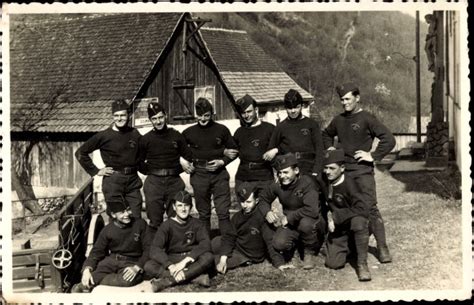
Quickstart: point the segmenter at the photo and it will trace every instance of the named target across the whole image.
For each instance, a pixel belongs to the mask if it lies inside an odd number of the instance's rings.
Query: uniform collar
[[[333,183],[331,183],[332,186],[336,186],[341,184],[343,183],[345,179],[345,175],[343,173],[340,178],[336,181]]]

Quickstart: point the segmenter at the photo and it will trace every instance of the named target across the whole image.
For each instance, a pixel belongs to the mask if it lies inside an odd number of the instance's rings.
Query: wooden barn
[[[306,101],[311,102],[313,97],[292,80],[245,32],[241,31],[209,28],[213,22],[193,17],[190,13],[131,13],[127,14],[85,14],[13,15],[10,20],[11,98],[12,175],[14,191],[25,185],[40,188],[45,187],[49,193],[57,187],[61,193],[66,189],[77,189],[89,178],[76,161],[73,154],[79,145],[95,133],[108,127],[111,122],[110,104],[112,100],[123,99],[129,101],[134,112],[133,124],[138,127],[148,124],[145,108],[150,98],[163,103],[170,117],[170,124],[188,124],[193,122],[195,100],[201,96],[209,97],[215,106],[216,118],[220,120],[236,119],[233,102],[247,93],[255,97],[263,113],[268,110],[273,111],[281,107],[284,94],[291,88],[300,91]]]

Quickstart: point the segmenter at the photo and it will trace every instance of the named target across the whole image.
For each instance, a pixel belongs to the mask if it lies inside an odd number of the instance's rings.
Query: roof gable
[[[143,13],[131,14],[92,14],[51,14],[37,16],[11,15],[11,42],[10,47],[11,61],[11,98],[12,108],[29,106],[34,102],[45,102],[53,91],[63,102],[88,102],[95,103],[102,100],[112,100],[120,98],[132,99],[140,88],[169,39],[183,14],[176,13],[149,14]],[[14,110],[12,112],[12,123],[15,124]],[[109,116],[109,107],[105,110]]]

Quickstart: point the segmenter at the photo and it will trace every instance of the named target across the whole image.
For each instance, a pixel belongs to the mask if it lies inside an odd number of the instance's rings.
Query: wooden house
[[[87,175],[74,158],[74,151],[93,134],[108,127],[111,123],[110,105],[113,100],[122,99],[129,101],[134,112],[133,123],[138,127],[148,123],[145,107],[149,99],[157,100],[164,105],[170,117],[170,124],[188,124],[193,122],[195,100],[201,96],[209,97],[215,106],[215,115],[218,120],[235,119],[234,101],[246,94],[254,96],[263,110],[278,108],[286,91],[292,88],[300,91],[306,101],[312,101],[313,97],[293,81],[245,32],[220,29],[202,28],[206,20],[195,18],[190,13],[128,13],[124,14],[81,14],[13,15],[10,20],[11,104],[12,173],[18,172],[20,183],[40,187],[77,189],[88,179]],[[206,26],[212,23],[208,19]]]

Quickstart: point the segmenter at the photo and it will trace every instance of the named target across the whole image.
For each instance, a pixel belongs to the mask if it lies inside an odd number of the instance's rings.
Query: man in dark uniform
[[[165,111],[162,105],[152,101],[147,108],[149,118],[153,125],[153,129],[143,136],[140,141],[140,171],[148,175],[144,183],[144,190],[146,205],[147,216],[150,221],[149,225],[155,232],[163,221],[163,217],[165,210],[169,218],[173,214],[173,210],[170,204],[169,204],[177,192],[185,189],[185,184],[179,175],[183,170],[180,164],[180,157],[184,158],[183,162],[189,164],[184,168],[191,168],[192,153],[181,133],[167,126],[167,119]]]
[[[303,99],[297,90],[290,89],[285,95],[284,102],[288,117],[276,126],[269,144],[268,150],[264,155],[264,159],[270,161],[278,154],[286,154],[290,152],[294,154],[298,161],[298,167],[303,174],[310,176],[316,181],[316,177],[321,174],[322,168],[322,157],[323,145],[319,123],[312,119],[305,117],[302,113]]]
[[[329,206],[328,219],[328,227],[329,233],[326,244],[327,246],[327,253],[325,265],[332,269],[344,268],[349,250],[349,239],[353,238],[354,243],[357,256],[357,263],[356,268],[359,281],[370,281],[371,277],[367,264],[367,257],[369,237],[368,222],[368,218],[370,206],[365,203],[362,195],[353,180],[344,174],[344,151],[340,149],[334,150],[326,151],[324,157],[324,172],[327,182],[327,201]]]
[[[182,283],[188,282],[194,279],[199,284],[206,287],[210,286],[208,273],[213,264],[213,256],[211,250],[211,243],[206,229],[202,222],[190,216],[190,212],[192,207],[192,199],[189,193],[185,191],[180,191],[174,196],[173,208],[176,215],[168,219],[160,226],[155,236],[151,245],[150,254],[151,259],[145,265],[145,269],[147,274],[153,277],[152,284],[153,291],[157,292],[172,286]]]
[[[88,257],[83,265],[81,283],[77,284],[73,287],[72,292],[83,292],[91,289],[97,285],[103,285],[125,287],[133,286],[141,282],[143,275],[143,269],[149,254],[149,247],[151,240],[150,232],[147,231],[147,223],[142,219],[137,219],[131,216],[131,211],[129,206],[122,200],[118,201],[109,201],[107,209],[109,214],[111,215],[112,221],[103,228],[98,237]]]
[[[216,268],[219,273],[225,274],[227,270],[233,269],[239,267],[263,262],[268,253],[268,255],[273,265],[280,270],[293,267],[285,262],[284,257],[274,249],[272,244],[274,231],[266,221],[264,216],[260,213],[257,207],[259,201],[257,192],[258,187],[255,183],[243,182],[238,187],[236,193],[242,209],[231,218],[232,230],[224,235],[215,237],[212,241],[212,248],[213,252],[216,256]]]
[[[313,256],[317,256],[323,243],[326,229],[326,223],[322,216],[319,201],[319,194],[311,178],[301,174],[298,165],[298,161],[292,152],[287,154],[277,156],[274,165],[277,172],[279,183],[274,183],[264,190],[259,196],[260,203],[258,207],[261,212],[266,218],[268,222],[273,224],[278,228],[273,239],[273,245],[276,250],[282,252],[290,253],[296,248],[304,247],[303,269],[310,269],[314,268]],[[271,203],[278,197],[283,209],[283,216],[279,217],[277,213],[271,210]]]
[[[129,105],[122,100],[112,102],[113,125],[107,129],[96,134],[88,140],[76,151],[75,156],[83,168],[92,176],[103,176],[102,185],[102,191],[107,205],[113,201],[120,201],[123,197],[127,201],[131,208],[134,217],[141,218],[142,198],[140,191],[143,183],[137,174],[139,159],[138,147],[141,136],[137,130],[128,126],[130,116],[129,111]],[[99,170],[94,164],[89,154],[98,149],[99,149],[105,167]]]
[[[235,189],[238,189],[240,184],[245,181],[256,185],[257,192],[274,182],[273,170],[270,162],[263,159],[263,156],[267,149],[270,139],[275,127],[271,124],[260,120],[258,116],[258,110],[256,102],[251,96],[246,95],[236,101],[237,109],[240,113],[243,120],[243,125],[237,129],[234,135],[234,139],[237,145],[239,154],[240,162],[235,179]]]
[[[216,122],[212,119],[213,107],[211,103],[205,98],[199,98],[196,102],[195,106],[198,122],[194,125],[184,130],[183,134],[193,154],[193,165],[195,169],[194,173],[190,176],[190,182],[193,188],[196,205],[199,214],[199,218],[205,225],[209,233],[210,231],[211,203],[211,195],[213,199],[219,223],[219,228],[222,235],[230,229],[230,219],[229,209],[231,204],[230,199],[229,174],[226,169],[226,165],[233,159],[223,154],[225,149],[235,149],[236,146],[228,128],[223,125]]]
[[[374,174],[374,161],[379,161],[392,150],[395,145],[395,140],[391,132],[371,114],[363,110],[359,105],[360,95],[358,87],[350,82],[336,88],[345,111],[341,114],[337,115],[323,132],[323,138],[324,144],[327,149],[334,149],[334,137],[337,136],[339,144],[345,153],[345,173],[353,179],[364,197],[364,201],[370,205],[369,224],[369,231],[374,234],[377,243],[379,262],[386,263],[391,262],[392,260],[386,241],[384,223],[377,206],[376,189]],[[375,151],[370,152],[374,138],[378,138],[379,142]]]

